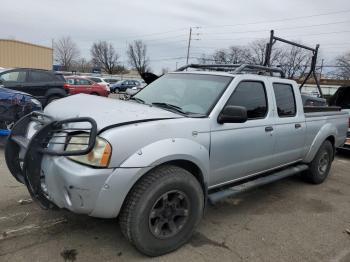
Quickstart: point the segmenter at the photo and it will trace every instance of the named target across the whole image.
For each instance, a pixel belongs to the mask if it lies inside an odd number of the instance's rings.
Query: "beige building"
[[[52,48],[29,43],[15,40],[0,39],[0,67],[7,68],[16,68],[23,67],[28,68],[45,69],[52,70],[53,60],[53,50]]]

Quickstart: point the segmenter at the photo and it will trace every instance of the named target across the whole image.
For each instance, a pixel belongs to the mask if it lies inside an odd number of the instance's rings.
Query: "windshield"
[[[205,115],[209,114],[214,104],[233,78],[228,76],[222,76],[199,74],[178,73],[174,74],[166,74],[150,84],[133,97],[142,101],[147,104],[153,104],[157,106],[164,104],[179,108],[184,112],[190,114],[200,114]]]

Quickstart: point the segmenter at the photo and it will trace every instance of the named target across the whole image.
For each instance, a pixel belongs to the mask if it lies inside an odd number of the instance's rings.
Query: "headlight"
[[[111,146],[104,138],[97,137],[96,140],[95,145],[91,152],[85,155],[69,156],[68,158],[77,162],[88,165],[98,167],[107,167],[109,163],[112,152]],[[84,136],[74,136],[70,139],[65,151],[73,151],[82,150],[86,149],[86,143],[87,145],[90,137]]]

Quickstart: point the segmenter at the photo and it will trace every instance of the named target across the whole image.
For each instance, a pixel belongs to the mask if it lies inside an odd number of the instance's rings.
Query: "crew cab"
[[[321,184],[328,177],[336,148],[344,144],[346,138],[348,114],[335,107],[304,107],[297,82],[283,78],[281,69],[249,65],[225,65],[228,72],[223,72],[223,67],[212,65],[191,65],[160,77],[127,101],[117,100],[80,94],[56,101],[47,106],[43,113],[33,113],[21,119],[14,127],[5,151],[6,162],[13,176],[20,182],[25,184],[33,198],[44,208],[64,208],[76,213],[103,218],[118,218],[123,235],[141,252],[150,256],[158,256],[175,250],[188,241],[202,217],[207,202],[215,203],[221,199],[261,185],[299,173],[308,181],[315,184]]]

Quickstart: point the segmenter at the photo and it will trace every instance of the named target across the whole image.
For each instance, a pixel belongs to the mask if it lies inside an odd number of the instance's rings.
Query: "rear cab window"
[[[296,102],[293,87],[291,84],[281,83],[273,83],[273,88],[275,96],[276,103],[278,115],[280,117],[292,117],[296,116]]]

